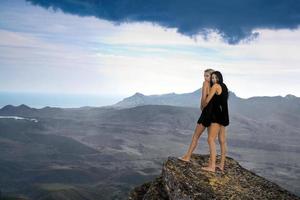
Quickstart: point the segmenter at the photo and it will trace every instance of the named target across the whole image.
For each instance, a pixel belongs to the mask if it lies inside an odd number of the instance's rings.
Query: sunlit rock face
[[[205,199],[300,199],[300,198],[284,189],[272,182],[244,168],[236,161],[232,158],[226,157],[224,173],[218,170],[214,173],[201,170],[201,166],[205,165],[208,161],[209,155],[205,155],[193,154],[190,163],[182,161],[174,157],[170,157],[164,162],[161,175],[151,182],[148,182],[132,190],[129,195],[129,200],[152,200],[157,199],[182,200]],[[219,156],[216,161],[219,162]]]

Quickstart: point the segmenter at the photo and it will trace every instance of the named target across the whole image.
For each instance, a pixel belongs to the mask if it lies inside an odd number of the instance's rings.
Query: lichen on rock
[[[169,157],[163,164],[161,175],[151,182],[146,183],[133,189],[130,193],[128,199],[131,200],[168,200],[186,200],[209,199],[273,199],[283,199],[287,200],[292,199],[300,199],[299,197],[282,188],[276,184],[244,168],[236,161],[230,157],[226,157],[224,172],[216,171],[216,173],[208,172],[201,169],[204,164],[208,163],[209,155],[192,154],[191,162],[184,162],[175,157]]]

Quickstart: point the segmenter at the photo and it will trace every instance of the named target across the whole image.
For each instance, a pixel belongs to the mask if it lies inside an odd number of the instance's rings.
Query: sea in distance
[[[0,108],[1,108],[7,105],[20,106],[18,105],[24,104],[30,107],[35,108],[42,108],[48,106],[52,107],[69,108],[77,108],[86,106],[97,107],[105,106],[114,104],[122,100],[125,96],[108,96],[88,94],[66,94],[42,93],[16,92],[12,92],[0,91]]]

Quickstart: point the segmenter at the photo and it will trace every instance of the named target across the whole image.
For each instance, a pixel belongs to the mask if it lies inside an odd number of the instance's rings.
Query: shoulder
[[[228,89],[225,83],[222,83],[221,86],[221,88],[227,91]]]
[[[209,82],[205,81],[203,81],[203,87],[205,85],[209,85]]]
[[[206,81],[204,81],[203,84],[203,88],[207,88],[211,85]]]
[[[211,87],[215,89],[221,88],[221,85],[217,83],[216,83]]]

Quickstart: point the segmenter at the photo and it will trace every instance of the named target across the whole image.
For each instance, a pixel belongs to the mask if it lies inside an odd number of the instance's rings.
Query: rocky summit
[[[218,170],[214,173],[201,170],[201,167],[208,163],[209,155],[192,154],[191,162],[184,162],[175,157],[169,157],[163,164],[162,173],[154,180],[133,189],[129,194],[128,200],[185,200],[218,199],[240,199],[244,200],[251,199],[266,199],[279,200],[300,199],[299,197],[282,188],[278,185],[242,167],[237,161],[230,157],[226,157],[224,173]],[[217,162],[219,162],[219,155],[217,158]]]

